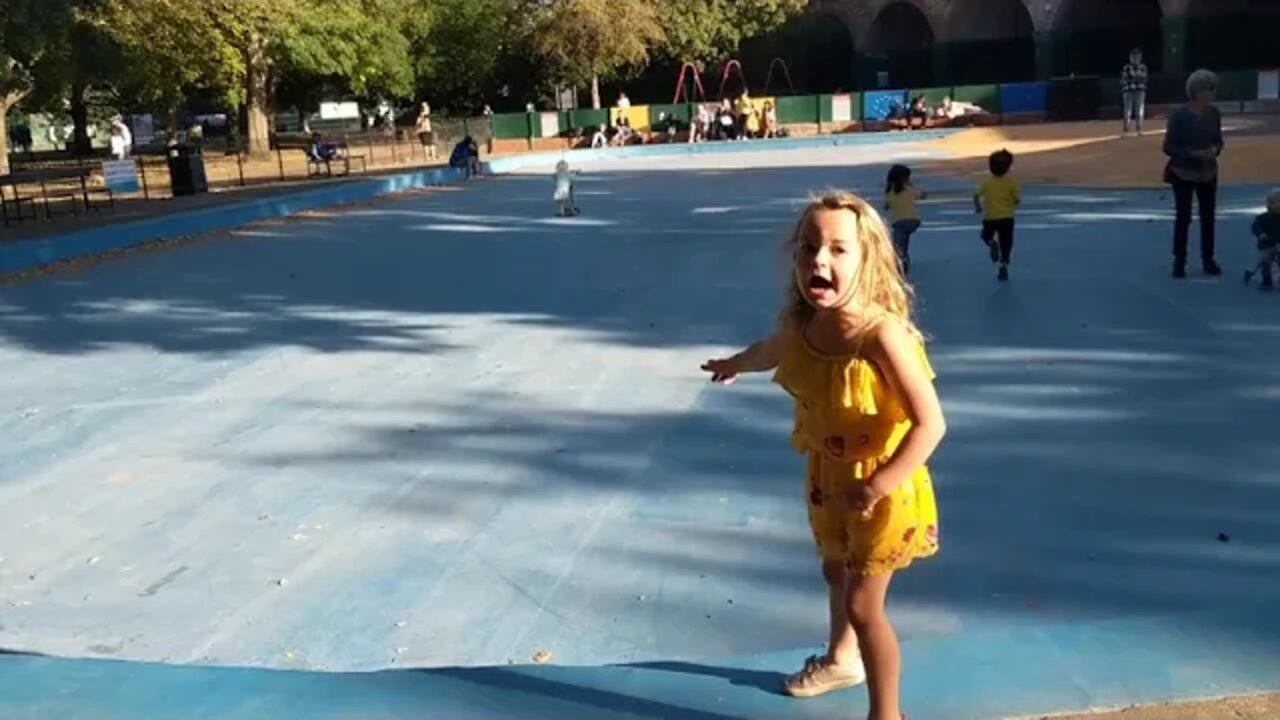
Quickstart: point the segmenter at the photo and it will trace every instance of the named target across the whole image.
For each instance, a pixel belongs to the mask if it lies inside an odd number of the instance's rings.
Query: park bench
[[[91,188],[88,181],[93,171],[90,167],[66,167],[22,170],[0,176],[0,197],[3,201],[3,221],[6,226],[12,221],[22,222],[27,219],[38,220],[37,202],[42,202],[46,219],[53,218],[53,200],[68,200],[71,213],[79,215],[81,204],[86,212],[100,210],[104,205],[114,209],[114,196],[109,187]],[[38,194],[23,194],[23,186],[40,188]],[[95,201],[93,195],[105,195],[106,199]]]
[[[278,144],[278,149],[298,149],[302,151],[307,161],[307,171],[308,177],[320,176],[333,177],[333,164],[341,164],[342,170],[340,175],[350,175],[352,161],[358,161],[362,172],[367,171],[367,162],[364,155],[352,155],[349,146],[345,139],[325,139],[322,141],[331,144],[336,148],[336,154],[331,158],[322,158],[312,154],[312,144],[311,140],[295,141],[283,141]]]

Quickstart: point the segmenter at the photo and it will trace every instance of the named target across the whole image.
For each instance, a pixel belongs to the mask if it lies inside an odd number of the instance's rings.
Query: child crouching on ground
[[[1255,219],[1252,225],[1252,232],[1256,239],[1258,258],[1255,266],[1244,273],[1244,280],[1247,284],[1255,274],[1260,274],[1260,289],[1267,291],[1273,289],[1273,280],[1272,265],[1277,259],[1277,245],[1280,241],[1280,189],[1275,189],[1268,194],[1266,201],[1266,211]]]

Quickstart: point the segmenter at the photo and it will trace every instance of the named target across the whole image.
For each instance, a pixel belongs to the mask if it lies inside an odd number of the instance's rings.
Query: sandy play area
[[[986,155],[1002,146],[1017,155],[1015,171],[1023,183],[1118,188],[1159,187],[1165,158],[1161,149],[1165,120],[1155,119],[1147,122],[1147,134],[1142,137],[1121,138],[1119,121],[1103,121],[981,128],[966,130],[936,141],[932,145],[955,155],[955,159],[925,163],[925,171],[936,174],[980,175],[986,172]],[[1280,118],[1272,116],[1233,116],[1224,118],[1226,145],[1222,158],[1222,179],[1225,184],[1280,183]]]

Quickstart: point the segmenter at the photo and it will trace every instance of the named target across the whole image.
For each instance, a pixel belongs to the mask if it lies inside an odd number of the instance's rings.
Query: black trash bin
[[[183,144],[170,147],[168,157],[168,166],[171,178],[172,195],[176,197],[208,192],[208,186],[201,146],[192,144]]]

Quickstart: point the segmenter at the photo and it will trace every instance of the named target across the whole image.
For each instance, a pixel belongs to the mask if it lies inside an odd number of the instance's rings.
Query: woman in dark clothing
[[[1221,270],[1215,260],[1215,212],[1218,181],[1218,158],[1224,148],[1220,111],[1213,104],[1219,79],[1211,71],[1200,69],[1191,74],[1186,83],[1188,102],[1170,115],[1162,149],[1169,158],[1165,172],[1165,180],[1173,186],[1176,210],[1173,246],[1174,261],[1173,277],[1184,278],[1192,202],[1193,196],[1199,207],[1201,254],[1204,272],[1208,275],[1221,275]]]

